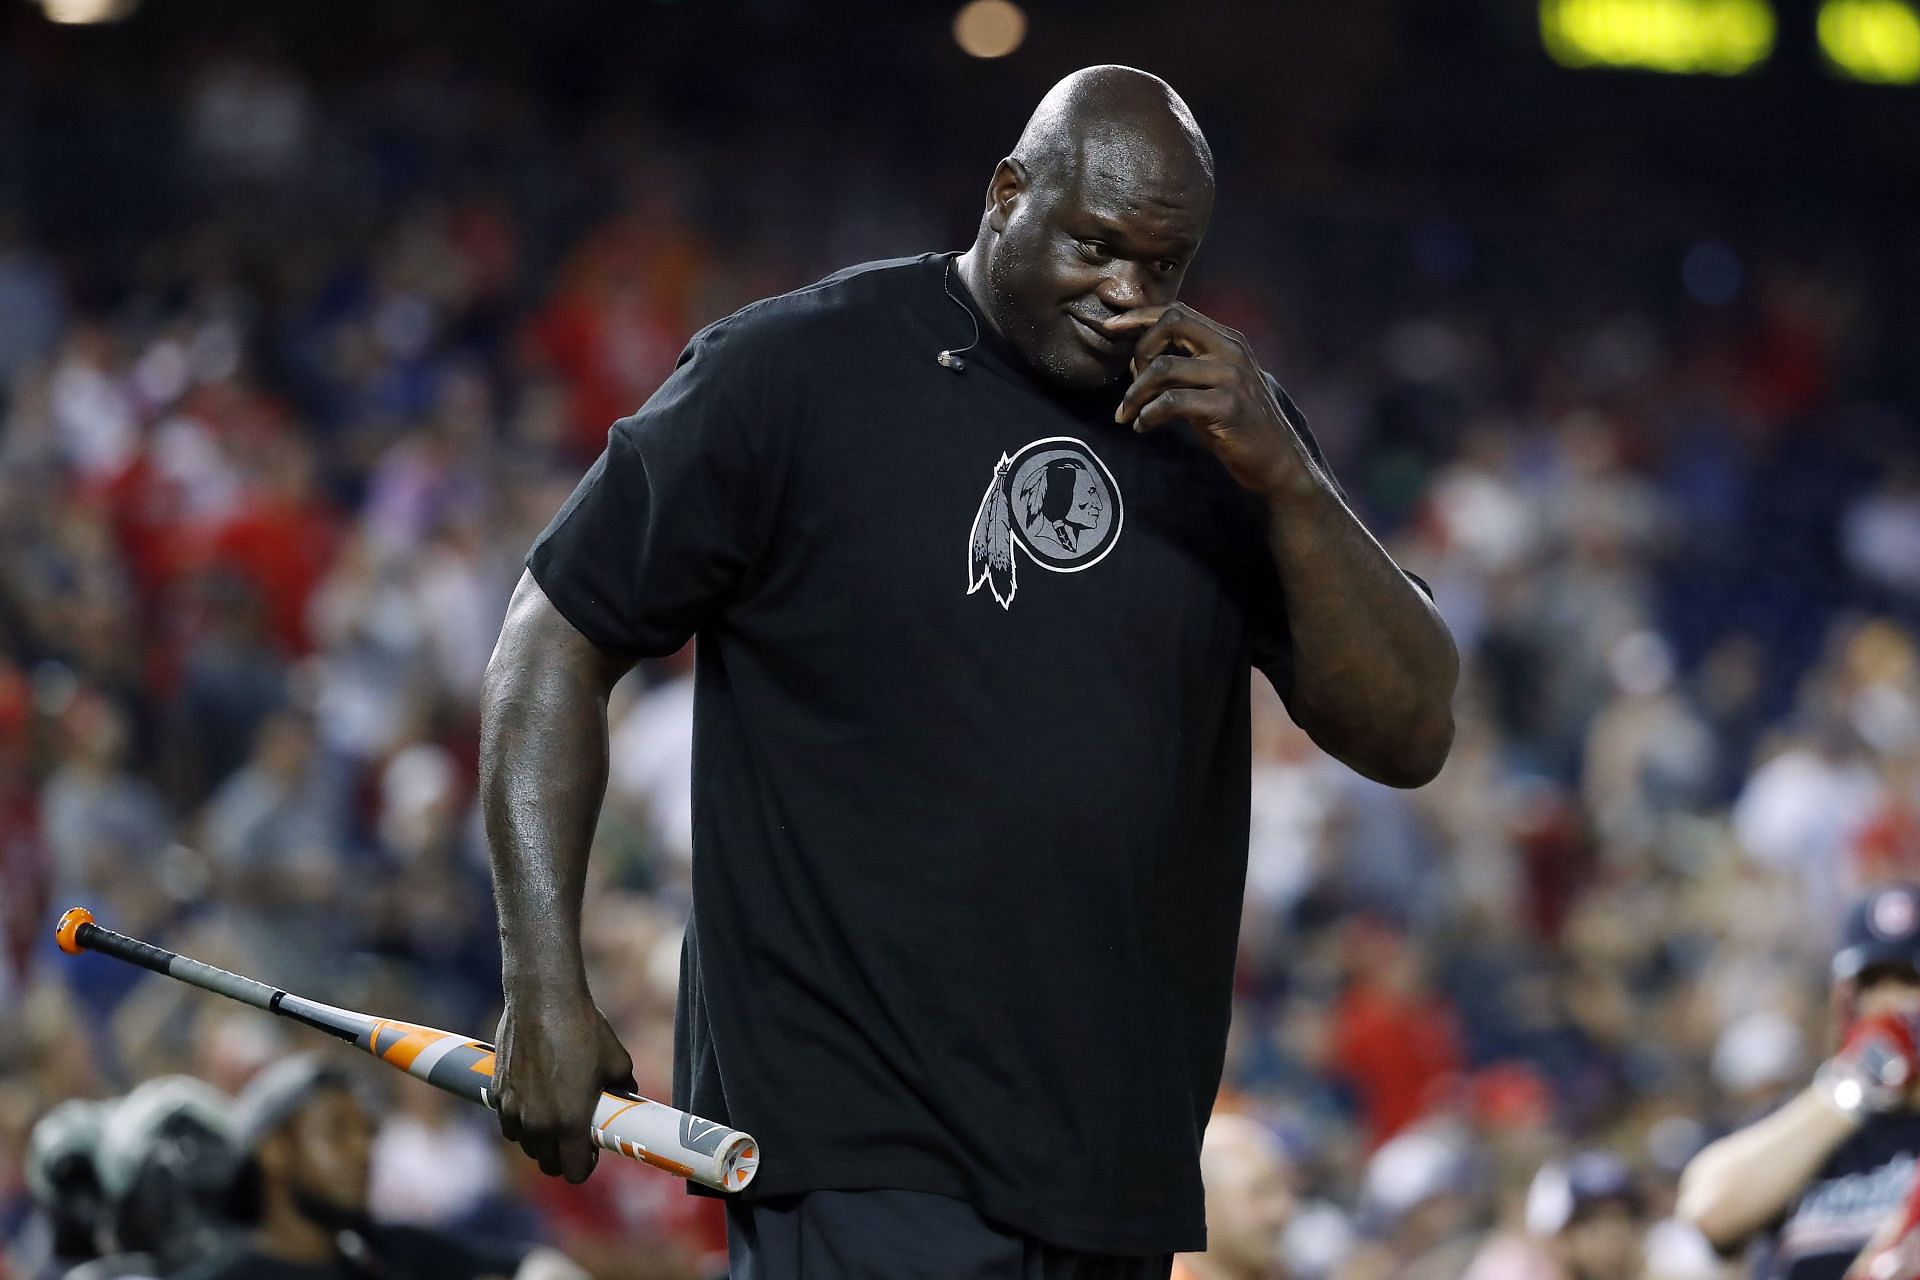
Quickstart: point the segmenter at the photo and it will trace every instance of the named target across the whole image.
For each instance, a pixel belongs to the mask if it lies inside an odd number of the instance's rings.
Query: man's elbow
[[[1450,708],[1443,708],[1425,722],[1398,736],[1387,751],[1382,752],[1374,768],[1366,771],[1378,783],[1402,789],[1418,788],[1434,780],[1442,770],[1449,756],[1455,733],[1455,722]]]
[[[1709,1246],[1722,1256],[1730,1255],[1744,1240],[1751,1230],[1750,1225],[1742,1219],[1737,1202],[1731,1197],[1719,1193],[1719,1188],[1704,1184],[1697,1177],[1689,1182],[1684,1176],[1675,1208],[1675,1218],[1696,1230]]]

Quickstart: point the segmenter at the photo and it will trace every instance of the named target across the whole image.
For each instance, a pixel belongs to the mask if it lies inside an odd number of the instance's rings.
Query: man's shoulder
[[[911,290],[936,254],[926,254],[877,260],[846,267],[808,285],[757,300],[712,323],[696,334],[693,342],[738,349],[752,349],[768,342],[782,342],[822,335],[839,325],[881,316]]]

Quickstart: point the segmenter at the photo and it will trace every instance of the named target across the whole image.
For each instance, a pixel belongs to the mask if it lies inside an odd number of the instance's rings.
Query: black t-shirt
[[[750,1196],[818,1189],[896,1188],[962,1196],[991,1218],[1063,1247],[1118,1253],[1198,1250],[1205,1242],[1197,1149],[1220,1081],[1248,837],[1250,666],[1255,662],[1290,696],[1290,651],[1263,506],[1180,427],[1138,436],[1111,419],[1124,387],[1071,397],[1048,390],[990,327],[940,253],[855,266],[804,290],[755,303],[695,335],[665,386],[612,430],[607,449],[532,549],[527,565],[558,611],[595,644],[634,655],[666,655],[696,633],[693,908],[683,952],[674,1103],[755,1133],[766,1155]],[[970,309],[981,335],[957,374],[934,355],[971,341]]]
[[[1905,1112],[1869,1118],[1828,1160],[1787,1215],[1769,1243],[1768,1259],[1757,1273],[1771,1280],[1839,1280],[1878,1228],[1904,1203],[1913,1183],[1920,1146],[1920,1114]]]
[[[247,1241],[241,1241],[229,1252],[175,1274],[172,1280],[489,1280],[513,1276],[525,1250],[503,1245],[478,1246],[434,1231],[399,1225],[380,1225],[354,1236],[351,1252],[319,1265],[283,1261],[256,1249]]]

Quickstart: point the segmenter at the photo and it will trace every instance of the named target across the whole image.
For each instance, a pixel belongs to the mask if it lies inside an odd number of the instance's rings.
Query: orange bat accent
[[[685,1178],[691,1178],[695,1172],[692,1168],[656,1154],[628,1141],[622,1140],[617,1144],[623,1154],[649,1165]]]
[[[470,1071],[492,1078],[495,1070],[496,1056],[494,1052],[489,1052],[471,1064]]]
[[[436,1030],[381,1019],[370,1038],[368,1049],[385,1061],[404,1070],[410,1067],[419,1054],[450,1034]],[[383,1050],[379,1043],[382,1029],[392,1029],[400,1038]]]
[[[77,930],[81,925],[93,923],[94,919],[90,912],[82,907],[74,907],[65,912],[58,923],[56,933],[56,940],[61,950],[69,954],[78,955],[82,950],[77,941]]]

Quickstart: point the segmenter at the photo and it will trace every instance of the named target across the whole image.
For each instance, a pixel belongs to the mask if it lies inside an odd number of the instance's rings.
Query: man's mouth
[[[1120,341],[1107,336],[1089,322],[1072,313],[1067,313],[1081,333],[1085,342],[1095,351],[1104,356],[1116,355],[1122,348]]]

